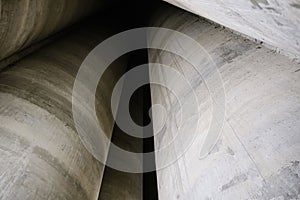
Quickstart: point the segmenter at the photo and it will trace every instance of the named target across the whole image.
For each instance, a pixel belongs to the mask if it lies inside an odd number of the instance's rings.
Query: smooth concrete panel
[[[171,150],[168,155],[156,153],[156,162],[159,166],[171,157],[178,157],[177,161],[165,168],[157,171],[159,199],[181,199],[188,200],[211,199],[266,199],[300,199],[300,193],[300,99],[300,65],[288,58],[249,40],[235,34],[223,28],[187,12],[174,8],[172,9],[164,9],[157,14],[152,25],[174,29],[192,37],[205,49],[217,66],[218,70],[211,69],[205,74],[206,78],[218,72],[220,73],[223,83],[226,98],[225,103],[225,119],[221,134],[212,150],[205,158],[201,158],[201,149],[204,139],[203,135],[209,130],[212,117],[212,105],[211,94],[201,76],[196,72],[206,65],[193,66],[184,59],[171,53],[154,50],[149,51],[149,62],[160,63],[170,66],[182,74],[191,85],[193,89],[183,88],[174,77],[170,77],[164,70],[150,70],[150,80],[158,80],[169,83],[177,88],[177,95],[184,100],[183,104],[190,105],[187,112],[195,112],[199,106],[199,124],[197,128],[195,123],[190,123],[183,133],[187,138],[194,135],[192,131],[196,126],[196,137],[188,148],[183,149],[179,140],[175,143],[180,111],[174,95],[164,87],[156,85],[151,85],[152,104],[160,104],[166,108],[167,120],[160,132],[155,136],[155,145],[156,151],[169,145]],[[164,119],[163,113],[154,110],[152,114],[154,122],[154,131],[158,130],[161,125],[161,119]],[[192,105],[190,101],[193,91],[199,99],[198,105]],[[206,54],[193,55],[205,62],[208,58]],[[167,45],[169,38],[163,38],[162,43]],[[209,5],[215,1],[210,1],[205,5]],[[185,151],[182,157],[178,156]]]
[[[258,40],[262,41],[269,45],[273,46],[275,50],[282,51],[282,53],[299,60],[300,56],[300,2],[296,0],[238,0],[208,0],[164,0],[174,5],[218,23],[229,28]]]
[[[0,175],[0,199],[10,200],[57,199],[81,200],[86,199],[95,200],[98,196],[104,169],[103,165],[92,156],[83,145],[75,128],[72,113],[72,89],[77,70],[89,52],[109,35],[109,29],[102,30],[103,25],[92,23],[92,26],[83,26],[81,30],[75,31],[52,44],[43,48],[2,71],[0,75]],[[110,109],[110,94],[115,83],[122,74],[127,62],[124,58],[120,58],[111,65],[101,80],[96,95],[97,114],[100,122],[109,138],[111,135],[114,123]],[[84,107],[79,107],[82,118],[91,115],[90,111]]]

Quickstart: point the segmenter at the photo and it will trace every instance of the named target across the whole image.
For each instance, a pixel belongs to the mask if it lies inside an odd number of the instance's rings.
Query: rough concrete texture
[[[200,158],[203,135],[209,129],[212,116],[212,109],[209,91],[195,69],[188,62],[173,54],[154,50],[149,51],[150,62],[158,62],[172,67],[181,73],[191,84],[193,90],[199,99],[200,115],[201,116],[196,138],[185,154],[172,165],[164,169],[157,171],[159,199],[185,199],[189,200],[210,199],[300,199],[300,137],[299,133],[300,123],[300,65],[288,58],[251,41],[184,11],[175,9],[164,9],[161,13],[156,15],[154,26],[161,26],[183,32],[198,41],[210,55],[215,62],[223,80],[226,98],[226,110],[225,121],[221,135],[214,147],[207,157]],[[166,108],[168,118],[162,131],[155,136],[155,146],[156,150],[169,144],[173,150],[168,157],[174,156],[183,151],[181,145],[175,146],[171,141],[176,138],[175,132],[179,110],[173,96],[166,88],[156,85],[151,85],[152,104],[160,104]],[[285,38],[279,39],[276,34],[271,34],[270,40],[277,38],[276,43],[284,45],[289,44],[289,39],[294,38],[295,45],[291,47],[295,54],[299,51],[293,34],[299,34],[292,30]],[[150,72],[150,80],[154,77],[176,84],[176,80],[162,71],[154,71]],[[207,16],[219,15],[230,23],[239,25],[230,21],[231,17],[223,14],[231,14],[231,10],[220,15],[220,8],[216,6]],[[252,8],[243,14],[262,12],[273,3],[257,3],[256,8]],[[184,96],[184,104],[190,104],[190,97],[193,91],[186,91],[187,88],[181,88],[180,93],[189,95]],[[162,113],[153,111],[154,128],[156,132]],[[167,158],[157,153],[156,158],[156,164],[163,163]],[[187,128],[185,134],[189,137],[196,123]],[[203,9],[209,8],[217,1],[210,1],[203,5]],[[230,8],[238,8],[239,3],[235,1]],[[206,60],[205,55],[195,55],[201,59]],[[217,72],[211,70],[208,75]],[[291,3],[289,0],[281,4]],[[261,18],[269,19],[269,15]],[[198,1],[200,6],[203,1]],[[224,9],[228,7],[224,4]]]
[[[20,50],[62,29],[67,26],[76,22],[99,8],[103,3],[103,1],[93,0],[61,0],[57,1],[45,0],[2,0],[0,3],[0,61],[6,57],[11,55],[15,52]]]
[[[142,174],[138,173],[128,173],[116,170],[106,166],[103,177],[102,182],[99,198],[99,200],[142,200]],[[129,136],[117,127],[116,127],[113,133],[112,142],[117,145],[121,148],[133,152],[142,152],[142,140]],[[108,154],[108,160],[110,157]]]
[[[5,58],[0,61],[0,71],[11,64],[16,62],[22,58],[30,54],[44,46],[51,43],[52,42],[61,37],[72,29],[73,28],[69,28],[56,34],[52,35],[45,39],[44,39],[41,41],[31,45],[28,47]]]
[[[300,2],[297,0],[244,0],[240,1],[232,0],[209,0],[211,1],[203,0],[164,0],[170,3],[220,24],[251,37],[262,41],[274,47],[293,58],[300,58]]]
[[[37,199],[67,199],[72,200],[97,199],[99,192],[103,171],[103,165],[95,159],[85,148],[82,144],[74,125],[72,115],[72,89],[75,76],[80,65],[87,54],[110,33],[108,28],[103,32],[99,23],[90,27],[85,27],[36,52],[7,68],[0,75],[0,178],[0,199],[11,200],[22,199],[26,200]],[[97,114],[102,125],[105,126],[106,134],[110,137],[113,126],[113,120],[110,112],[109,101],[110,95],[113,85],[123,72],[125,59],[123,58],[113,63],[102,79],[109,80],[109,84],[105,84],[101,78],[96,96]],[[83,116],[91,114],[84,107],[80,107]],[[82,9],[79,4],[74,3],[78,8]],[[68,18],[72,10],[64,17]],[[53,19],[52,16],[46,19]],[[33,1],[38,4],[38,1]]]
[[[134,174],[122,172],[119,171],[108,167],[105,168],[102,186],[100,192],[99,200],[139,200],[143,199],[142,196],[142,174]]]

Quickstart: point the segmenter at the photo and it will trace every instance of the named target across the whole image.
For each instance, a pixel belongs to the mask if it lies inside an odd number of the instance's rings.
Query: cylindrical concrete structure
[[[0,162],[0,199],[12,200],[19,199],[29,200],[34,199],[57,199],[80,200],[87,199],[94,200],[98,197],[103,171],[103,165],[92,156],[83,145],[75,128],[72,113],[72,89],[78,69],[86,55],[107,36],[109,29],[102,30],[100,24],[94,24],[90,27],[83,26],[81,30],[74,32],[46,47],[45,47],[7,68],[0,75]],[[102,78],[96,94],[97,115],[108,137],[110,138],[114,123],[110,108],[110,97],[113,86],[122,74],[127,62],[123,56],[112,64]],[[83,117],[91,112],[83,107],[79,107]],[[74,7],[84,10],[80,5],[73,3]],[[66,1],[58,1],[62,3]]]
[[[92,0],[61,0],[57,1],[45,0],[2,0],[0,10],[0,60],[1,60],[26,47],[59,31],[92,13],[100,8],[104,1]]]
[[[169,36],[181,51],[188,52],[192,56],[202,62],[197,66],[193,66],[186,60],[169,52],[165,52],[154,50],[149,51],[149,60],[153,63],[160,63],[170,66],[181,74],[190,83],[191,88],[183,88],[176,78],[171,76],[163,70],[150,70],[150,80],[160,80],[176,88],[177,95],[183,99],[182,103],[189,106],[187,112],[200,116],[197,128],[197,122],[188,124],[180,134],[184,134],[187,140],[194,135],[193,143],[185,148],[180,147],[181,142],[173,143],[177,138],[175,130],[178,129],[180,110],[173,94],[164,87],[156,85],[151,85],[152,104],[160,104],[166,108],[167,119],[161,131],[155,134],[155,145],[156,151],[170,145],[172,150],[167,154],[156,153],[156,162],[159,166],[172,156],[178,160],[166,168],[157,170],[159,199],[182,199],[186,200],[213,199],[300,199],[300,137],[299,133],[300,123],[300,64],[294,62],[288,58],[233,33],[217,25],[208,22],[194,15],[178,9],[164,9],[161,13],[157,14],[153,25],[173,29],[186,34],[195,39],[203,48],[206,53],[195,55],[188,49],[180,49],[184,44]],[[225,99],[225,111],[224,122],[221,134],[209,154],[203,158],[202,151],[203,144],[209,136],[205,135],[210,128],[213,112],[212,102],[222,93],[222,87],[224,87]],[[223,81],[223,85],[219,85],[214,81],[209,82],[211,88],[218,87],[219,94],[212,94],[207,88],[206,82],[202,78],[209,78],[218,73]],[[162,112],[153,110],[154,131],[158,130],[164,117]],[[207,64],[210,59],[215,63],[217,71],[213,68],[207,70],[202,77],[198,74]],[[191,94],[197,95],[198,105],[191,104]],[[168,38],[160,38],[159,34],[156,39],[168,46]],[[195,113],[198,106],[199,112]],[[184,121],[190,119],[180,119]]]

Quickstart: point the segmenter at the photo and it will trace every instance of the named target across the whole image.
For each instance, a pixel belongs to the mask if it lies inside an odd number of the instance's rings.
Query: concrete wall
[[[143,184],[142,180],[142,174],[138,173],[129,173],[116,170],[106,166],[105,169],[101,187],[99,198],[99,200],[139,200],[143,199],[142,196],[142,188]],[[112,142],[122,148],[128,151],[135,152],[142,152],[142,139],[134,138],[129,136],[117,127],[116,126],[113,133]],[[107,159],[110,159],[109,154]]]
[[[45,0],[2,0],[0,3],[0,60],[1,60],[26,47],[59,31],[85,17],[100,8],[104,1],[92,0],[61,0],[57,1]]]
[[[103,25],[93,23],[89,28],[82,25],[82,29],[72,33],[46,47],[45,47],[7,68],[0,75],[0,194],[0,199],[12,200],[21,199],[27,200],[36,199],[67,199],[72,200],[97,199],[103,174],[103,165],[95,159],[85,148],[82,144],[74,125],[72,114],[72,89],[77,70],[88,53],[108,35],[109,29],[102,30]],[[109,85],[102,81],[102,85],[98,88],[96,96],[97,114],[109,137],[113,127],[113,122],[110,112],[109,96],[113,85],[123,72],[126,59],[122,58],[113,64],[104,76],[103,80],[109,80]],[[82,116],[90,114],[84,107],[80,107]]]
[[[300,58],[300,2],[296,0],[241,0],[238,1],[234,0],[188,0],[164,0],[170,3],[220,24],[241,33],[262,41],[272,46],[293,58]]]
[[[300,199],[300,137],[299,133],[300,123],[300,65],[288,58],[251,41],[184,11],[164,8],[161,13],[156,15],[153,25],[174,29],[193,37],[208,53],[218,68],[217,72],[212,68],[206,72],[206,78],[219,72],[223,80],[223,84],[226,97],[225,104],[226,115],[221,134],[216,144],[206,157],[202,157],[201,148],[212,118],[212,108],[211,94],[202,78],[196,71],[207,65],[207,55],[203,54],[192,55],[203,63],[195,68],[182,58],[170,53],[153,50],[149,52],[150,62],[156,62],[168,65],[179,72],[191,83],[192,89],[185,88],[178,84],[178,80],[174,77],[170,77],[164,70],[159,71],[155,70],[150,71],[150,80],[156,79],[169,83],[175,87],[178,95],[182,98],[185,105],[190,105],[186,112],[196,112],[197,105],[191,105],[191,96],[194,91],[199,100],[199,127],[196,123],[189,123],[185,130],[179,133],[185,135],[187,140],[194,134],[193,130],[196,128],[196,135],[190,148],[182,149],[181,142],[174,143],[178,126],[179,109],[174,97],[166,88],[156,85],[151,85],[152,104],[160,104],[166,108],[167,118],[164,126],[155,137],[155,150],[171,145],[169,155],[156,154],[156,162],[159,166],[171,157],[178,157],[178,160],[171,165],[157,172],[159,199],[184,199],[188,200],[211,199]],[[153,110],[154,130],[157,131],[163,118],[163,113]],[[251,12],[262,12],[266,9],[267,3],[259,3]],[[215,1],[207,1],[203,8],[209,8]],[[207,15],[219,14],[218,6]],[[219,15],[230,23],[231,16]],[[286,45],[285,40],[275,40],[280,44]],[[287,34],[288,38],[297,33],[292,31]],[[163,44],[168,45],[168,38],[164,38]],[[186,150],[181,158],[178,154]],[[178,48],[185,45],[179,43]],[[299,47],[293,46],[295,51]],[[188,49],[179,49],[184,51]]]

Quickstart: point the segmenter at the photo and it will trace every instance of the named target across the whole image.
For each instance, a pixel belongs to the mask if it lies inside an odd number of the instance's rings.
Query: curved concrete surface
[[[240,36],[236,35],[221,27],[210,23],[196,16],[178,9],[164,9],[161,13],[156,15],[153,25],[174,29],[190,36],[200,43],[213,59],[223,80],[226,98],[226,111],[225,120],[221,135],[213,149],[206,158],[200,158],[203,136],[209,128],[212,112],[210,94],[201,78],[190,64],[182,58],[170,53],[153,50],[149,51],[150,62],[156,62],[168,65],[181,73],[192,84],[192,89],[199,99],[200,115],[200,125],[197,129],[197,135],[190,147],[186,149],[171,143],[172,152],[167,156],[178,156],[177,152],[188,151],[172,165],[164,169],[157,171],[159,199],[183,199],[187,200],[210,199],[300,199],[300,137],[299,133],[300,123],[300,65],[292,61],[288,58]],[[168,120],[160,133],[155,136],[155,146],[156,150],[167,145],[171,141],[176,138],[175,132],[177,124],[179,110],[170,92],[163,87],[151,84],[152,104],[162,104],[167,110]],[[164,82],[168,81],[172,84],[176,84],[176,80],[163,71],[152,70],[150,74],[150,79],[157,77]],[[178,85],[179,92],[186,94],[184,103],[189,104],[192,91],[185,91],[189,88],[183,88]],[[158,128],[162,113],[153,111],[154,131]],[[161,154],[156,153],[156,163],[160,164],[169,159]],[[188,137],[193,134],[191,131],[196,123],[187,128],[184,133]],[[206,60],[205,55],[194,55],[200,59]],[[190,105],[190,112],[194,112],[196,106]],[[206,75],[214,74],[218,72],[210,70]],[[167,41],[166,37],[162,42]]]
[[[170,3],[196,14],[211,20],[243,34],[262,41],[269,45],[273,46],[277,51],[281,51],[282,53],[294,58],[300,59],[300,2],[296,0],[238,0],[240,1],[232,0],[209,0],[211,1],[203,0],[164,0]]]
[[[142,196],[142,174],[134,174],[122,172],[115,170],[111,168],[106,168],[104,174],[102,186],[100,192],[99,200],[139,200],[143,199]]]
[[[29,45],[47,37],[56,32],[61,30],[65,27],[72,24],[95,11],[101,6],[103,1],[93,0],[61,0],[57,1],[45,0],[2,0],[0,8],[0,60],[1,60],[24,48],[29,46]]]
[[[99,200],[139,200],[143,199],[142,197],[143,191],[142,193],[143,184],[142,179],[142,174],[138,173],[128,173],[116,170],[106,166],[103,177],[102,182],[99,198]],[[117,127],[113,133],[112,142],[122,148],[128,151],[135,152],[141,152],[143,144],[141,139],[135,138],[129,136]],[[108,155],[108,159],[110,158]]]
[[[99,26],[83,27],[81,31],[77,31],[40,50],[5,69],[0,75],[0,177],[0,199],[12,200],[19,199],[29,200],[34,199],[59,199],[80,200],[87,199],[94,200],[98,197],[103,171],[103,165],[95,159],[85,148],[82,144],[74,125],[72,115],[72,88],[77,71],[85,56],[99,43],[104,39],[103,35],[107,36],[108,29],[103,32]],[[104,76],[103,80],[109,80],[109,84],[100,85],[96,95],[97,112],[99,119],[105,127],[107,135],[111,135],[114,122],[110,112],[110,95],[113,85],[123,73],[125,59],[121,58],[112,64]],[[80,107],[82,115],[90,114],[84,107]]]

